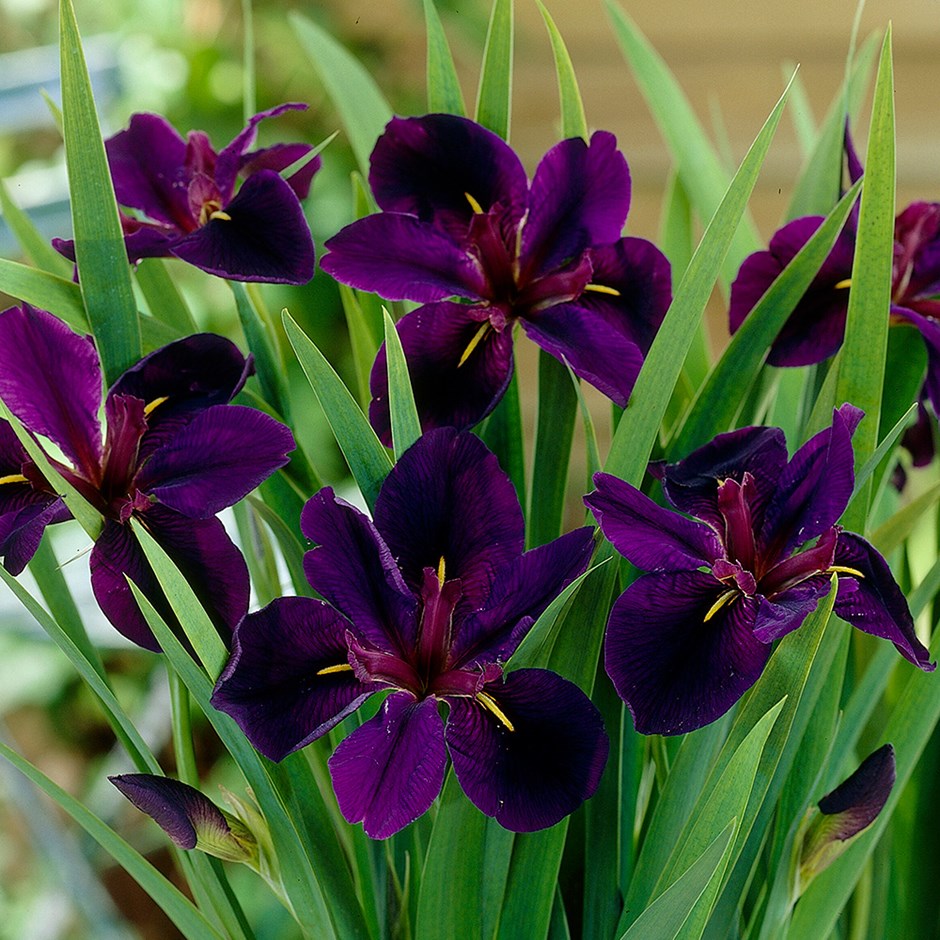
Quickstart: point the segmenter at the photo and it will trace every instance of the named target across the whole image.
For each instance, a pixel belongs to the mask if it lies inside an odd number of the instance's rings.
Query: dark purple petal
[[[820,362],[832,355],[842,345],[849,292],[845,283],[851,279],[854,253],[855,233],[846,228],[839,235],[833,248],[774,342],[767,360],[773,366],[798,366]],[[779,230],[771,240],[768,251],[755,253],[745,260],[732,287],[729,311],[730,332],[734,333],[770,286],[822,224],[822,217],[811,216],[794,220]]]
[[[264,169],[269,169],[280,173],[309,153],[313,148],[307,144],[293,143],[291,144],[279,144],[246,154],[242,158],[240,165],[240,173],[245,177]],[[285,179],[299,199],[303,200],[308,196],[313,177],[322,166],[320,155],[311,159],[301,168]]]
[[[529,209],[522,232],[520,261],[523,277],[550,270],[593,246],[611,243],[619,239],[629,209],[631,184],[626,160],[616,148],[616,138],[608,132],[598,131],[593,134],[589,145],[581,138],[565,139],[550,149],[539,163],[529,192]]]
[[[742,483],[745,473],[750,473],[754,482],[754,494],[748,503],[755,524],[759,524],[766,504],[776,491],[778,478],[786,465],[788,455],[784,433],[779,428],[763,427],[747,427],[719,435],[677,463],[666,465],[661,478],[666,497],[677,509],[708,522],[720,531],[724,531],[724,522],[718,507],[718,488],[720,480],[733,479]]]
[[[407,215],[386,213],[369,216],[347,226],[324,244],[329,253],[321,261],[321,268],[339,281],[359,289],[374,292],[389,300],[436,301],[455,296],[477,299],[485,295],[486,283],[479,261],[447,234],[431,224]]]
[[[495,704],[503,718],[481,703],[480,698],[453,698],[445,736],[459,783],[475,806],[509,830],[527,832],[552,826],[575,810],[596,791],[607,760],[609,744],[599,711],[576,685],[545,669],[522,669],[507,675],[504,682],[489,683],[482,694]]]
[[[786,557],[796,548],[831,528],[841,516],[851,496],[854,485],[854,457],[851,439],[862,413],[850,404],[834,410],[832,425],[815,435],[796,452],[778,479],[776,492],[767,508],[758,540],[773,560]]]
[[[925,671],[933,671],[936,664],[930,662],[929,652],[917,637],[908,605],[885,560],[875,548],[860,536],[853,533],[841,532],[834,560],[836,564],[861,572],[862,578],[840,573],[835,612],[839,617],[862,631],[891,641],[905,658]]]
[[[923,316],[915,311],[899,307],[893,306],[891,311],[893,315],[898,316],[906,320],[918,329],[925,343],[927,352],[927,368],[926,379],[924,388],[934,408],[935,413],[940,412],[940,324],[933,318]]]
[[[595,515],[604,534],[614,547],[634,565],[645,571],[664,570],[692,570],[704,565],[711,566],[723,553],[721,542],[713,529],[659,506],[633,486],[609,474],[598,473],[594,475],[595,492],[584,497],[584,501]]]
[[[826,595],[830,587],[830,575],[816,575],[770,598],[760,596],[753,632],[756,639],[768,644],[799,628],[805,620],[816,608],[820,599]]]
[[[528,315],[521,320],[527,335],[543,349],[561,361],[568,363],[574,372],[622,407],[626,406],[643,362],[643,354],[633,342],[590,309],[581,308],[576,302],[556,305]]]
[[[304,570],[312,586],[351,621],[357,634],[366,638],[377,647],[392,652],[404,653],[413,648],[417,632],[416,599],[404,581],[394,557],[370,520],[351,505],[335,497],[331,488],[323,488],[309,500],[302,511],[300,524],[303,534],[318,546],[304,556]]]
[[[189,231],[196,225],[189,208],[188,194],[189,174],[185,168],[186,144],[173,127],[163,118],[157,114],[138,113],[131,116],[128,128],[111,137],[105,145],[116,197],[119,204],[143,211],[149,218],[172,226],[182,233]]]
[[[493,581],[502,568],[515,561],[524,549],[524,520],[514,487],[495,456],[478,437],[446,427],[427,432],[403,454],[384,482],[375,510],[375,523],[412,592],[419,593],[425,567],[437,571],[443,558],[446,580],[461,579],[464,601],[476,608],[489,597]]]
[[[31,432],[51,438],[74,463],[74,467],[94,482],[98,475],[102,454],[102,439],[98,413],[102,398],[102,378],[98,356],[91,338],[79,336],[48,312],[25,305],[19,308],[11,308],[0,314],[0,398]]]
[[[904,306],[910,305],[916,307],[919,299],[931,298],[940,292],[940,203],[915,202],[899,214],[895,222],[895,247],[893,297],[895,303]]]
[[[705,619],[724,590],[712,575],[696,571],[648,574],[635,581],[615,603],[608,623],[605,645],[605,667],[618,692],[632,712],[637,730],[642,733],[677,734],[692,731],[717,719],[729,709],[759,677],[771,652],[771,646],[759,642],[752,634],[759,601],[740,595],[724,605],[709,619]]]
[[[490,596],[482,608],[458,619],[451,649],[451,661],[455,668],[506,660],[511,656],[534,622],[564,588],[587,569],[593,549],[592,528],[584,527],[525,553],[498,571]]]
[[[417,702],[407,693],[393,693],[384,702],[381,711],[342,742],[328,762],[339,807],[349,823],[363,822],[365,833],[375,839],[386,839],[422,815],[438,795],[442,786],[446,761],[443,726],[434,698]]]
[[[32,489],[29,485],[11,484],[0,485],[0,556],[7,571],[14,575],[19,575],[30,561],[38,548],[46,526],[68,520],[71,515],[63,500],[57,496]]]
[[[275,762],[317,739],[358,708],[376,688],[359,680],[349,666],[346,633],[350,624],[326,603],[308,598],[278,598],[262,610],[247,615],[234,631],[231,658],[220,676],[212,696],[212,705],[233,718],[257,750]]]
[[[172,254],[211,274],[236,280],[299,284],[306,284],[314,274],[314,247],[308,224],[296,195],[289,185],[273,170],[261,170],[246,180],[233,200],[223,208],[228,218],[215,218],[173,245]]]
[[[513,343],[511,326],[498,331],[480,320],[482,309],[450,302],[424,305],[405,316],[396,326],[405,353],[417,408],[423,431],[447,425],[461,430],[471,428],[488,415],[500,400],[511,380],[513,371]],[[381,440],[388,446],[392,444],[388,397],[387,361],[384,344],[379,351],[370,378],[370,389],[373,397],[369,411],[370,422]],[[461,364],[461,360],[474,341],[475,345]],[[481,339],[476,338],[485,326]]]
[[[577,305],[597,315],[639,348],[644,355],[648,352],[672,300],[671,268],[664,254],[654,245],[645,239],[624,237],[613,244],[592,249],[589,254],[593,265],[592,284],[617,290],[617,296],[588,289],[578,298]]]
[[[487,213],[498,203],[508,217],[507,224],[516,224],[522,217],[526,209],[527,178],[519,158],[501,138],[474,122],[454,115],[433,114],[414,118],[392,118],[372,153],[369,181],[378,205],[387,212],[406,213],[439,226],[459,238],[464,234],[474,213],[468,194]]]
[[[242,555],[230,540],[221,523],[215,518],[200,520],[190,519],[163,507],[153,505],[141,518],[156,540],[179,568],[201,601],[225,641],[247,611],[249,592],[248,572]],[[104,530],[94,546],[90,561],[92,589],[103,613],[119,632],[138,645],[159,652],[159,646],[138,608],[124,576],[130,577],[171,627],[176,620],[140,547],[129,528],[111,520],[106,520]]]
[[[288,461],[287,454],[296,447],[292,434],[284,425],[260,411],[245,406],[219,405],[198,413],[152,455],[142,469],[137,481],[141,490],[156,497],[159,501],[184,515],[196,518],[206,518],[239,501]]]

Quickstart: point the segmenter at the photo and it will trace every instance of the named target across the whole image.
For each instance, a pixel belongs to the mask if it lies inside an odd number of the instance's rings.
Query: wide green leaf
[[[13,201],[4,182],[0,179],[0,211],[6,224],[19,243],[22,250],[32,263],[44,271],[66,278],[71,277],[72,263],[54,249],[47,238],[38,231],[29,216]]]
[[[285,368],[278,351],[272,327],[260,309],[261,299],[259,294],[240,282],[228,281],[236,303],[237,313],[249,348],[254,358],[256,373],[264,399],[286,420],[290,421],[289,401],[285,384]]]
[[[383,307],[385,330],[385,341],[388,376],[388,392],[392,434],[396,459],[400,459],[401,455],[421,436],[420,422],[416,408],[406,359],[399,335],[387,310]]]
[[[32,305],[53,313],[74,329],[87,333],[89,326],[79,286],[70,279],[0,257],[0,291]]]
[[[434,0],[423,0],[427,41],[427,57],[426,74],[428,109],[430,113],[447,113],[463,116],[467,115],[464,100],[449,44],[435,5]]]
[[[544,4],[537,0],[537,4],[549,34],[554,59],[559,91],[562,134],[564,138],[580,137],[588,140],[588,128],[587,121],[577,79],[570,56],[562,36]]]
[[[506,140],[509,139],[512,85],[514,19],[513,12],[513,0],[494,0],[484,48],[476,108],[476,121]]]

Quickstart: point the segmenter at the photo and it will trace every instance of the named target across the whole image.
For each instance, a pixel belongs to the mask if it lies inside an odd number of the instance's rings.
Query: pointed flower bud
[[[258,846],[254,835],[241,820],[220,809],[198,790],[178,780],[147,774],[125,774],[108,777],[111,781],[130,802],[153,819],[179,847],[188,850],[197,849],[226,861],[245,862],[257,867]]]

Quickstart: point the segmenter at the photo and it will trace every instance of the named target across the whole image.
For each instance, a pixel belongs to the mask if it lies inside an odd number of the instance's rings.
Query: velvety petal
[[[711,527],[685,518],[677,513],[661,507],[633,486],[609,474],[597,472],[594,476],[595,492],[584,497],[584,501],[594,514],[605,536],[618,551],[637,567],[645,571],[664,570],[693,570],[704,565],[710,567],[723,553],[721,541]]]
[[[477,424],[493,410],[511,381],[513,370],[512,327],[499,330],[488,327],[461,365],[461,360],[484,325],[480,320],[481,309],[450,302],[423,305],[405,316],[396,326],[406,356],[417,409],[424,432],[444,425],[466,430]],[[392,443],[388,396],[387,361],[383,344],[375,361],[370,378],[370,389],[373,396],[369,411],[370,422],[381,440],[389,447]]]
[[[588,289],[578,298],[577,305],[597,315],[639,348],[645,357],[672,301],[671,268],[664,254],[654,245],[645,239],[624,237],[613,244],[592,249],[590,255],[593,265],[592,284],[610,288],[617,292],[617,296]]]
[[[575,302],[553,306],[529,315],[521,320],[527,335],[543,349],[563,362],[567,362],[575,373],[587,381],[621,407],[626,407],[632,389],[643,363],[643,354],[637,346],[602,318]]]
[[[760,596],[753,632],[756,639],[768,644],[799,628],[807,617],[815,610],[820,599],[827,594],[830,584],[830,575],[820,575],[809,578],[797,585],[770,598]]]
[[[509,658],[539,616],[566,586],[588,568],[594,545],[592,528],[584,527],[525,553],[498,571],[489,598],[483,607],[455,620],[454,636],[451,648],[451,660],[454,668],[466,668],[473,665],[504,661]]]
[[[861,579],[845,574],[839,574],[839,588],[834,611],[841,618],[862,631],[891,641],[905,658],[925,671],[933,671],[936,664],[930,662],[929,652],[917,637],[907,602],[883,557],[873,546],[860,536],[853,533],[841,532],[834,560],[836,564],[861,572]]]
[[[798,366],[820,362],[832,355],[842,344],[849,293],[846,287],[836,286],[851,279],[855,237],[854,231],[846,227],[839,235],[833,248],[774,342],[767,360],[773,366]],[[822,216],[809,216],[792,221],[778,231],[771,240],[768,251],[755,253],[745,260],[732,286],[729,310],[729,330],[734,333],[770,286],[822,224]]]
[[[406,693],[393,693],[384,702],[381,711],[342,742],[328,762],[339,807],[349,823],[363,822],[365,833],[375,839],[386,839],[419,817],[429,808],[441,790],[446,762],[443,727],[435,699],[431,698],[418,702]]]
[[[720,531],[724,531],[724,523],[718,507],[718,481],[732,478],[740,483],[747,472],[753,477],[754,494],[750,506],[753,519],[759,524],[763,509],[776,491],[778,479],[787,463],[788,456],[785,435],[779,428],[757,426],[744,428],[717,435],[713,440],[694,451],[687,457],[664,468],[661,479],[666,498],[679,510],[708,522]]]
[[[215,518],[200,520],[190,519],[163,507],[153,506],[145,513],[143,520],[153,536],[177,565],[204,605],[225,641],[247,611],[249,592],[248,572],[242,555],[230,540],[221,523]],[[159,652],[159,646],[141,613],[126,582],[125,575],[130,577],[170,625],[176,622],[154,575],[129,527],[106,519],[104,530],[94,546],[90,560],[92,588],[101,610],[115,628],[133,642],[147,649]]]
[[[323,735],[359,707],[376,686],[359,681],[349,665],[346,635],[350,623],[325,603],[308,598],[289,597],[277,599],[258,612],[246,615],[234,632],[231,658],[220,676],[211,700],[214,707],[233,717],[255,748],[275,762]]]
[[[416,633],[416,599],[404,581],[394,557],[370,520],[355,508],[335,496],[332,488],[323,488],[307,502],[301,514],[300,524],[302,533],[318,546],[304,556],[304,570],[312,586],[351,621],[356,632],[381,649],[402,654],[414,648]]]
[[[102,378],[98,356],[91,338],[77,335],[63,323],[48,312],[25,305],[6,310],[0,316],[0,397],[31,432],[49,437],[91,481],[95,481],[100,466],[103,446],[98,414],[102,398]]]
[[[526,173],[515,153],[498,135],[465,118],[446,114],[432,114],[421,117],[392,119],[372,152],[369,182],[377,203],[384,211],[410,214],[439,226],[459,238],[465,232],[474,212],[468,195],[487,213],[498,202],[508,215],[510,223],[518,222],[525,212],[527,191]]]
[[[249,407],[233,405],[219,405],[198,413],[150,457],[136,480],[140,489],[156,497],[160,502],[185,515],[196,518],[206,518],[239,501],[288,461],[287,454],[295,448],[294,438],[287,427],[264,413]]]
[[[425,567],[437,570],[444,559],[446,580],[461,579],[464,600],[476,608],[489,596],[494,577],[522,553],[524,546],[524,522],[515,489],[495,456],[477,436],[442,427],[426,433],[403,454],[385,481],[375,507],[375,524],[413,592],[420,592]]]
[[[60,497],[35,490],[27,484],[4,484],[0,489],[0,556],[7,571],[14,575],[20,575],[38,548],[46,526],[71,519],[71,515],[64,502]]]
[[[528,832],[550,827],[574,811],[595,792],[607,761],[609,743],[599,711],[576,685],[545,669],[522,669],[505,676],[505,681],[488,684],[483,694],[495,702],[505,721],[475,698],[453,698],[446,728],[446,740],[457,778],[470,800],[483,812],[511,831]]]
[[[940,203],[914,202],[899,214],[895,222],[895,247],[893,296],[894,302],[903,305],[920,297],[931,297],[940,292]]]
[[[854,484],[854,457],[851,439],[861,415],[860,410],[846,404],[840,409],[834,409],[832,425],[815,435],[796,452],[779,478],[776,493],[767,508],[758,541],[773,558],[785,558],[794,549],[827,531],[838,521],[850,499]]]
[[[174,128],[162,117],[156,114],[138,113],[131,116],[128,128],[108,139],[105,145],[116,197],[119,204],[143,211],[149,218],[172,226],[182,232],[190,231],[196,224],[190,211],[187,192],[189,180],[185,166],[186,144]]]
[[[233,200],[223,208],[229,219],[213,219],[172,246],[172,254],[211,274],[236,280],[298,284],[306,284],[314,274],[314,247],[308,224],[296,195],[289,185],[273,170],[261,170],[246,180]]]
[[[240,173],[245,177],[264,169],[274,170],[280,173],[302,158],[314,148],[306,144],[293,143],[289,144],[279,144],[246,154],[241,158]],[[323,165],[319,155],[309,160],[304,166],[285,179],[299,199],[303,200],[308,196],[313,177]]]
[[[429,223],[404,214],[385,213],[366,217],[347,226],[324,244],[329,253],[321,261],[322,269],[339,281],[359,289],[374,292],[389,300],[435,301],[454,296],[477,299],[483,296],[487,286],[479,261],[448,235]]]
[[[927,371],[924,389],[934,408],[935,413],[940,413],[940,324],[932,318],[923,316],[912,310],[893,306],[891,311],[893,315],[903,318],[917,328],[924,340],[927,352]]]
[[[605,643],[605,667],[619,694],[631,710],[637,731],[642,733],[677,734],[692,731],[715,720],[731,708],[760,675],[772,649],[752,636],[758,600],[740,595],[719,609],[707,622],[705,618],[722,592],[722,586],[711,574],[695,571],[643,575],[615,602],[608,624]]]

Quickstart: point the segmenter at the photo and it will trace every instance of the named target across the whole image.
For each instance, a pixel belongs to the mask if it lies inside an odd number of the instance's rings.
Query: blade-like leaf
[[[89,325],[82,300],[81,289],[72,280],[16,262],[0,258],[0,291],[54,314],[76,330],[87,332]]]
[[[234,296],[239,319],[249,348],[254,357],[256,372],[264,398],[282,417],[289,421],[289,402],[284,383],[285,370],[279,356],[269,323],[262,316],[254,300],[260,301],[260,296],[256,294],[250,295],[244,284],[236,281],[228,281]]]
[[[476,121],[506,140],[509,138],[511,105],[514,19],[513,14],[513,0],[494,0],[483,55],[476,109]]]
[[[424,7],[427,41],[427,59],[426,74],[428,110],[433,113],[447,113],[463,116],[467,114],[460,85],[449,44],[433,0],[424,0]]]
[[[29,217],[12,199],[4,182],[0,179],[0,211],[5,222],[19,243],[23,251],[32,263],[46,272],[68,278],[71,274],[72,264],[52,247],[49,241],[36,228]]]
[[[388,310],[383,307],[385,331],[385,341],[388,373],[390,414],[395,454],[397,460],[421,435],[421,427],[415,404],[407,363],[400,339]]]
[[[537,4],[549,34],[554,58],[559,91],[562,135],[566,138],[579,137],[588,140],[588,128],[583,104],[576,76],[570,56],[562,36],[544,4],[537,0]]]
[[[164,260],[157,258],[142,259],[135,267],[136,280],[146,301],[152,316],[164,322],[167,326],[183,335],[195,334],[198,329],[187,304],[181,293],[169,274]]]

